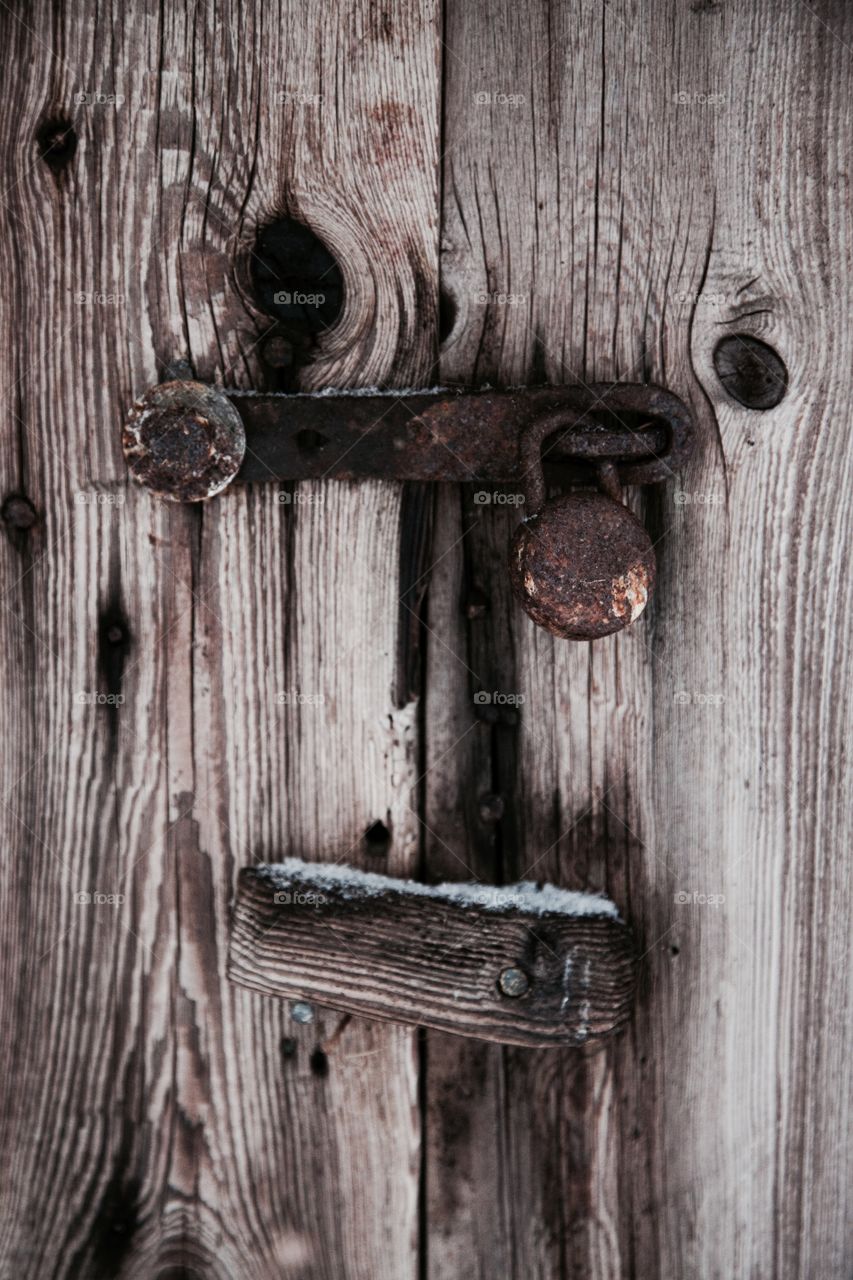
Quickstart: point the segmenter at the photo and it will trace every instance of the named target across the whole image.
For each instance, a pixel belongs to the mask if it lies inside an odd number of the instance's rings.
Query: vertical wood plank
[[[201,378],[244,387],[263,385],[259,343],[270,324],[246,291],[246,263],[258,226],[284,211],[308,223],[336,252],[348,294],[342,322],[325,339],[305,386],[427,382],[434,357],[437,269],[438,40],[434,5],[308,7],[296,0],[275,6],[225,4],[213,16],[191,7],[133,6],[54,15],[51,5],[1,17],[16,62],[1,139],[14,164],[6,174],[3,307],[4,491],[25,489],[44,518],[29,534],[9,529],[3,541],[4,763],[4,1145],[8,1165],[0,1231],[2,1269],[19,1276],[141,1277],[198,1274],[232,1280],[408,1277],[417,1274],[419,1151],[416,1043],[412,1033],[324,1016],[299,1025],[286,1006],[231,989],[225,978],[228,902],[237,865],[282,853],[363,861],[362,832],[380,817],[394,836],[382,869],[412,870],[419,839],[410,796],[418,771],[414,705],[395,706],[400,491],[323,485],[285,505],[274,487],[227,494],[225,503],[187,510],[164,506],[126,485],[117,432],[128,401],[183,357]],[[77,129],[77,154],[54,175],[32,142],[44,120]],[[77,891],[120,894],[118,905],[75,904]],[[76,691],[122,697],[120,703],[76,703]],[[75,102],[79,94],[120,95],[122,103]]]
[[[783,14],[759,2],[737,9],[649,3],[499,6],[488,15],[454,2],[447,5],[442,282],[455,323],[442,353],[443,378],[500,383],[655,379],[691,400],[701,444],[687,475],[638,500],[657,545],[660,573],[656,604],[632,632],[588,647],[553,642],[520,616],[505,594],[503,559],[513,517],[448,496],[442,585],[434,584],[429,625],[453,643],[432,645],[428,681],[428,865],[447,876],[467,863],[484,879],[527,873],[574,887],[603,888],[621,905],[640,938],[646,968],[634,1028],[616,1044],[585,1054],[482,1050],[430,1037],[428,1104],[429,1274],[437,1276],[695,1276],[844,1274],[850,1246],[844,1219],[850,1159],[841,1142],[850,1102],[849,1047],[838,1020],[848,1003],[849,890],[829,870],[846,841],[842,699],[849,646],[831,598],[849,530],[832,497],[850,467],[842,394],[849,341],[847,198],[837,148],[849,121],[849,22],[838,6],[786,6]],[[710,355],[723,332],[751,332],[776,345],[792,371],[791,389],[777,409],[761,415],[733,405],[715,376]],[[474,686],[524,697],[517,723],[475,725],[470,703]],[[505,816],[486,831],[471,802],[486,785],[501,792]],[[447,1111],[458,1078],[469,1082],[465,1108]],[[460,614],[473,589],[490,603]]]

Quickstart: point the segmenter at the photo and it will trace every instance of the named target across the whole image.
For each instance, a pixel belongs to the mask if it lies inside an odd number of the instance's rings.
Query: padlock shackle
[[[520,478],[525,500],[525,520],[539,514],[544,506],[547,496],[543,465],[542,448],[545,441],[551,436],[579,425],[583,420],[583,415],[567,408],[561,408],[552,411],[535,420],[525,430],[522,436],[519,453],[521,467]]]

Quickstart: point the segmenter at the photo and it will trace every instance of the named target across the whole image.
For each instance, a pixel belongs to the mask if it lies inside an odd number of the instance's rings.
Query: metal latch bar
[[[543,415],[563,410],[572,423],[549,444],[548,461],[566,464],[571,479],[590,480],[594,463],[613,462],[621,484],[649,484],[668,478],[686,462],[693,439],[689,408],[675,394],[654,385],[625,383],[478,391],[454,390],[278,395],[226,391],[189,380],[176,380],[150,389],[133,407],[123,431],[124,449],[133,475],[156,492],[176,500],[192,501],[212,496],[232,482],[383,478],[391,480],[508,483],[522,477],[521,441],[533,422]]]

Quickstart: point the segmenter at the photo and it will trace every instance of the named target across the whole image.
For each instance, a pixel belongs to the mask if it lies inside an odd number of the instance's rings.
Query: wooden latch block
[[[229,959],[229,977],[238,984],[273,996],[307,1000],[370,1018],[424,1026],[493,1041],[529,1046],[578,1045],[616,1030],[630,1016],[634,987],[634,947],[614,904],[604,897],[525,882],[505,887],[470,884],[426,885],[336,866],[292,860],[243,869],[239,876]]]

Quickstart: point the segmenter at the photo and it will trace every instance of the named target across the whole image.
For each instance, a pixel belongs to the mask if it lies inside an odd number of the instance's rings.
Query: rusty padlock
[[[622,501],[618,473],[613,461],[598,461],[593,468],[597,489],[574,489],[548,500],[542,458],[542,445],[550,437],[582,422],[579,415],[559,409],[530,424],[521,442],[522,486],[525,498],[525,516],[513,534],[508,568],[514,593],[532,620],[555,636],[575,640],[594,640],[625,628],[642,614],[653,590],[656,567],[654,551],[646,529]]]

